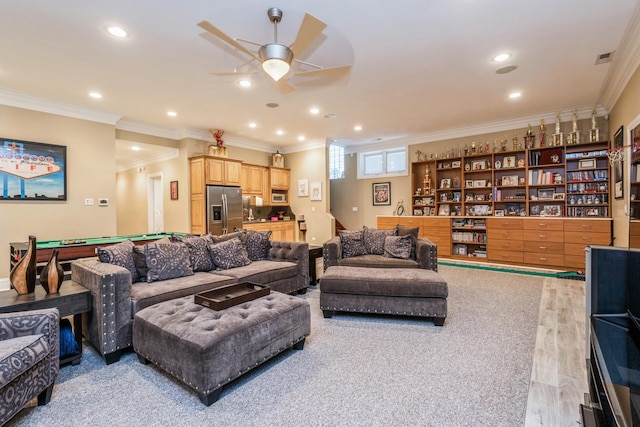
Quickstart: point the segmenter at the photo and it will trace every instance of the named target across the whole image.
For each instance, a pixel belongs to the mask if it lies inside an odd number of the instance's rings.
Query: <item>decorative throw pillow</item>
[[[208,250],[208,241],[204,237],[194,236],[177,236],[176,240],[183,243],[187,246],[193,271],[210,271],[215,269]]]
[[[267,256],[270,245],[269,239],[273,231],[260,231],[248,230],[246,234],[246,247],[248,258],[252,261],[265,260]]]
[[[410,255],[411,247],[411,243],[412,235],[406,235],[404,236],[386,236],[384,243],[384,256],[391,258],[397,258],[408,259]]]
[[[216,268],[223,269],[223,270],[247,265],[251,263],[251,260],[247,256],[246,249],[239,237],[214,244],[209,244],[208,247],[211,258]]]
[[[130,240],[127,240],[110,246],[98,247],[96,250],[100,261],[103,262],[121,266],[127,269],[131,274],[132,283],[138,281],[138,274],[133,256],[134,243]]]
[[[242,230],[240,231],[234,232],[223,235],[218,236],[209,234],[207,236],[213,244],[219,243],[230,240],[235,238],[239,238],[244,245],[246,238],[246,230]]]
[[[369,228],[364,226],[363,234],[364,240],[364,245],[367,253],[380,255],[384,254],[384,244],[386,236],[392,236],[396,235],[396,229],[384,230],[378,230],[374,228]]]
[[[136,267],[138,274],[138,281],[146,282],[148,270],[146,261],[145,250],[146,243],[145,245],[135,245],[133,248],[133,256]],[[151,243],[156,243],[171,244],[171,239],[165,237]]]
[[[145,245],[145,253],[147,268],[148,266],[147,279],[147,283],[169,279],[193,275],[193,270],[191,266],[189,255],[189,251],[185,244],[181,243],[170,243],[168,244],[151,242]]]
[[[363,255],[367,255],[367,251],[364,245],[363,238],[363,230],[349,231],[344,230],[340,230],[339,233],[342,249],[342,257],[346,258]]]
[[[416,256],[416,245],[419,233],[419,227],[411,228],[403,226],[398,224],[396,227],[397,231],[397,235],[400,236],[408,235],[412,236],[411,243],[411,251],[410,258],[415,260]]]

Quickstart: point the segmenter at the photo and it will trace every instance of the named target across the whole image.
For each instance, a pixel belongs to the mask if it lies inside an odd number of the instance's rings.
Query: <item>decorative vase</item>
[[[20,294],[27,294],[35,292],[36,278],[36,236],[29,236],[28,248],[25,254],[10,272],[10,285]]]
[[[209,155],[220,157],[227,157],[227,148],[223,146],[213,145],[209,145]]]
[[[58,253],[57,249],[53,249],[49,260],[45,267],[41,270],[40,277],[40,283],[47,292],[49,294],[53,294],[58,293],[61,285],[64,279],[64,271],[58,260]]]

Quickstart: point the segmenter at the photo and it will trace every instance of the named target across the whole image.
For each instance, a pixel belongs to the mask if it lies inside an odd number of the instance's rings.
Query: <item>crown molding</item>
[[[607,110],[611,111],[631,78],[640,65],[640,3],[638,3],[635,8],[629,20],[618,48],[613,55],[613,62],[609,70],[600,94],[597,101],[604,106]]]
[[[115,125],[121,117],[120,115],[99,110],[62,102],[47,99],[30,95],[12,90],[0,88],[0,104],[20,108],[74,118],[102,123],[111,125]]]
[[[141,167],[155,163],[165,161],[171,160],[179,157],[179,149],[175,148],[168,148],[167,152],[148,157],[143,161],[139,161],[122,164],[122,165],[116,168],[116,172],[119,173],[128,170]]]
[[[375,144],[371,144],[367,142],[362,142],[344,145],[346,154],[356,153],[360,147],[364,147],[364,151],[373,151],[397,147],[401,145],[413,145],[458,138],[474,136],[497,132],[510,131],[514,129],[526,128],[531,124],[539,124],[542,119],[546,125],[555,123],[558,112],[562,123],[573,120],[573,112],[575,109],[578,119],[586,119],[591,117],[594,105],[567,109],[553,113],[543,113],[531,116],[481,124],[433,132],[415,136],[392,138]],[[608,111],[601,106],[595,106],[597,117],[607,116]]]

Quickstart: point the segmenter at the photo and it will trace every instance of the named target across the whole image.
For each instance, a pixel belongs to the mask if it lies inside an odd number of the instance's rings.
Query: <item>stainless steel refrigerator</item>
[[[242,189],[239,187],[215,186],[207,186],[207,212],[208,232],[215,235],[221,235],[233,232],[235,227],[239,228],[243,228],[242,195]]]

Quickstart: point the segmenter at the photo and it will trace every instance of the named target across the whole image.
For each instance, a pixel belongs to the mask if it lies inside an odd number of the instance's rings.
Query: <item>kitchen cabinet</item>
[[[295,236],[295,221],[268,221],[264,222],[246,223],[242,225],[245,230],[263,231],[271,231],[270,240],[281,241],[296,241]]]

